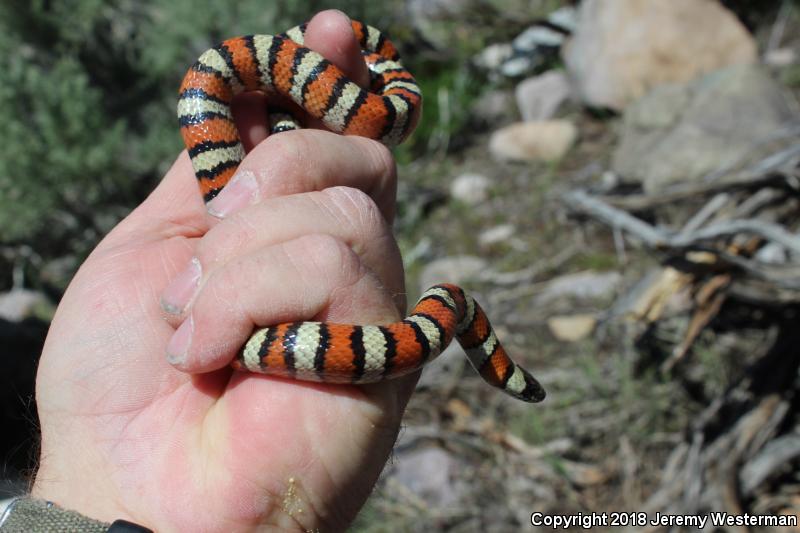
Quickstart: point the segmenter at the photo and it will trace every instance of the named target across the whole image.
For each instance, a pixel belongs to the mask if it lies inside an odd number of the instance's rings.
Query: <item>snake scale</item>
[[[396,48],[380,31],[355,20],[351,23],[370,73],[370,90],[365,90],[347,78],[337,67],[304,45],[305,23],[278,35],[252,35],[229,39],[202,54],[185,76],[179,91],[178,116],[182,134],[205,202],[210,201],[231,180],[245,153],[231,113],[232,97],[244,91],[260,91],[290,99],[311,116],[320,119],[332,131],[376,139],[389,146],[400,143],[412,132],[414,111],[421,105],[421,90],[411,74],[402,66]],[[534,377],[507,356],[481,307],[458,286],[443,283],[426,290],[405,320],[382,326],[304,322],[286,323],[255,330],[232,364],[235,369],[306,380],[330,383],[369,383],[391,379],[417,370],[438,356],[456,336],[474,367],[486,382],[525,402],[539,402],[546,394]],[[270,108],[270,132],[276,133],[301,127],[291,112]]]

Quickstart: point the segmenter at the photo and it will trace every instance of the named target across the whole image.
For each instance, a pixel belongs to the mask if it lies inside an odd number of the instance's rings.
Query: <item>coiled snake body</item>
[[[205,201],[209,201],[230,181],[245,154],[230,108],[234,95],[246,91],[260,91],[289,98],[335,132],[365,136],[392,146],[404,140],[413,127],[412,118],[421,101],[421,92],[412,75],[401,64],[395,46],[376,29],[353,20],[352,26],[371,75],[370,91],[361,88],[320,55],[303,46],[305,24],[277,36],[255,35],[229,39],[202,54],[186,75],[179,91],[178,114],[181,130]],[[408,317],[399,322],[383,326],[365,326],[312,322],[287,323],[256,330],[232,364],[237,369],[300,379],[332,383],[368,383],[390,379],[415,371],[438,356],[455,336],[465,350],[470,361],[485,381],[518,399],[530,402],[542,401],[546,393],[535,379],[506,355],[479,304],[456,285],[445,284],[433,286],[424,293]],[[299,122],[289,113],[270,109],[270,133],[300,128]]]

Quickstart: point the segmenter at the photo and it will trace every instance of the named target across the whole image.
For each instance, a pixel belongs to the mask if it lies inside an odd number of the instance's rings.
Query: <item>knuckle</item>
[[[369,154],[371,163],[374,165],[374,173],[383,179],[387,179],[392,182],[396,181],[396,164],[393,156],[389,148],[385,145],[376,141],[369,140],[366,144],[367,150]]]
[[[239,308],[236,285],[231,284],[230,276],[223,274],[215,274],[200,290],[191,308],[191,315],[195,325],[195,331],[208,332],[203,334],[217,334],[220,329],[237,320],[241,313]]]
[[[310,148],[307,137],[300,131],[290,131],[284,132],[279,135],[270,135],[264,142],[264,149],[272,155],[289,158],[297,158],[307,153]]]
[[[289,244],[298,248],[292,255],[306,262],[306,266],[312,276],[328,279],[335,278],[341,280],[347,279],[360,270],[360,260],[353,250],[341,239],[327,234],[311,234],[299,238]]]
[[[297,245],[301,247],[301,252],[305,257],[313,258],[318,262],[324,264],[338,264],[346,261],[348,256],[353,253],[347,244],[338,238],[328,234],[316,233],[303,236],[296,240]]]
[[[196,244],[195,254],[202,263],[213,267],[225,258],[235,256],[237,251],[245,247],[247,243],[257,239],[263,229],[255,226],[247,216],[238,213],[225,219],[214,227]]]
[[[289,131],[274,135],[270,135],[252,151],[256,157],[257,170],[255,171],[259,178],[264,190],[268,190],[277,195],[290,194],[297,191],[297,181],[302,177],[307,166],[307,155],[312,148],[306,136],[296,134],[303,132]]]
[[[384,226],[385,222],[379,208],[371,196],[359,189],[345,186],[337,186],[323,191],[328,197],[331,203],[331,207],[335,209],[346,224],[350,225],[359,235],[368,236],[373,234],[377,231],[381,231]]]

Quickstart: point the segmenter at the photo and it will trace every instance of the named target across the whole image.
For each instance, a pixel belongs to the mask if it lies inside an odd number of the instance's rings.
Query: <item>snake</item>
[[[179,89],[177,111],[180,128],[205,203],[214,198],[232,178],[246,154],[230,108],[235,95],[257,90],[289,103],[280,107],[269,105],[270,135],[303,127],[294,107],[319,120],[333,132],[372,138],[392,147],[401,142],[415,129],[413,119],[422,102],[421,88],[402,63],[396,47],[382,32],[354,19],[352,28],[370,75],[369,89],[362,88],[321,55],[304,46],[307,22],[278,35],[251,35],[231,38],[204,52],[188,70]],[[454,284],[438,284],[425,291],[406,318],[387,325],[358,325],[308,321],[285,323],[256,329],[231,363],[233,369],[308,381],[343,384],[359,384],[380,382],[415,372],[435,359],[456,337],[476,371],[489,384],[524,402],[539,402],[545,398],[545,390],[531,374],[508,356],[478,302]]]

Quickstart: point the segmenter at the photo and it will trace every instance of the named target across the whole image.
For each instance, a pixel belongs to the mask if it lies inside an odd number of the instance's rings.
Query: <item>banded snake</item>
[[[202,54],[183,79],[177,108],[181,132],[205,201],[212,200],[233,176],[245,153],[230,110],[233,97],[244,91],[260,91],[289,98],[311,116],[320,119],[331,131],[376,139],[389,146],[402,142],[412,132],[414,111],[421,105],[421,91],[413,77],[402,65],[395,46],[379,30],[353,20],[352,26],[370,73],[370,90],[361,88],[320,55],[304,46],[305,23],[278,35],[253,35],[229,39]],[[401,321],[386,325],[356,325],[310,322],[284,323],[256,330],[231,365],[236,369],[311,381],[360,384],[387,380],[418,370],[439,355],[455,336],[466,352],[469,361],[487,383],[525,402],[540,402],[546,393],[534,377],[508,357],[480,306],[458,286],[443,283],[426,290],[409,315]],[[301,127],[290,112],[270,108],[270,132],[276,133]]]

